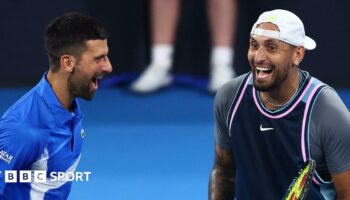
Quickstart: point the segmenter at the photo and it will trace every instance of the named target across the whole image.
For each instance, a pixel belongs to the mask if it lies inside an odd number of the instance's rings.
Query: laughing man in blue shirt
[[[82,142],[84,137],[84,130],[82,126],[82,115],[77,97],[90,100],[98,88],[100,79],[106,74],[112,72],[112,67],[108,57],[107,33],[105,28],[94,18],[77,13],[66,13],[56,19],[48,25],[45,35],[45,43],[50,65],[49,71],[45,73],[39,83],[7,110],[1,118],[0,125],[0,199],[19,200],[40,200],[67,199],[71,188],[71,182],[65,179],[57,181],[48,176],[45,182],[32,181],[28,183],[22,183],[18,181],[14,183],[5,183],[5,170],[14,170],[19,173],[22,169],[31,171],[42,170],[48,174],[62,172],[66,173],[75,171],[80,158]]]

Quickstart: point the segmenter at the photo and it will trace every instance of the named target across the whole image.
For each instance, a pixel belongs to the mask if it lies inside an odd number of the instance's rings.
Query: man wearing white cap
[[[350,115],[346,107],[334,89],[313,77],[298,67],[303,59],[305,50],[313,50],[317,46],[314,40],[306,36],[302,21],[294,14],[285,10],[274,10],[262,13],[252,28],[249,43],[248,58],[251,68],[250,72],[234,79],[225,85],[218,91],[215,101],[215,162],[210,176],[209,187],[209,199],[214,200],[235,198],[239,200],[262,199],[272,200],[283,199],[350,199]]]

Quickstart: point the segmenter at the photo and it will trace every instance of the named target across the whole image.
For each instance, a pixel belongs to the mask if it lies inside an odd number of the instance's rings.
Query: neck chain
[[[292,96],[288,101],[282,104],[276,104],[274,103],[269,99],[265,97],[266,102],[272,106],[276,108],[283,107],[290,103],[296,95],[299,88],[300,81],[300,77],[299,70],[297,72],[298,77],[297,75],[297,80],[298,78],[297,84],[298,84],[295,90],[293,95]]]

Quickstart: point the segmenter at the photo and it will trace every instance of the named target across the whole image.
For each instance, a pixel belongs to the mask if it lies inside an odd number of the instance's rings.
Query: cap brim
[[[305,41],[304,45],[305,49],[310,50],[312,50],[316,48],[316,42],[311,38],[307,36],[305,36]]]

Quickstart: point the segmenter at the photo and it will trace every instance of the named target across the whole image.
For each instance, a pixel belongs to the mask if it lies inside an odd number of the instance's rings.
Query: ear
[[[296,50],[294,56],[293,63],[295,66],[299,66],[300,62],[303,60],[305,53],[305,48],[300,46],[296,47]]]
[[[64,54],[66,55],[62,55],[60,60],[60,64],[62,69],[63,70],[67,72],[72,72],[74,69],[75,64],[76,66],[76,60],[73,55],[68,55]]]

